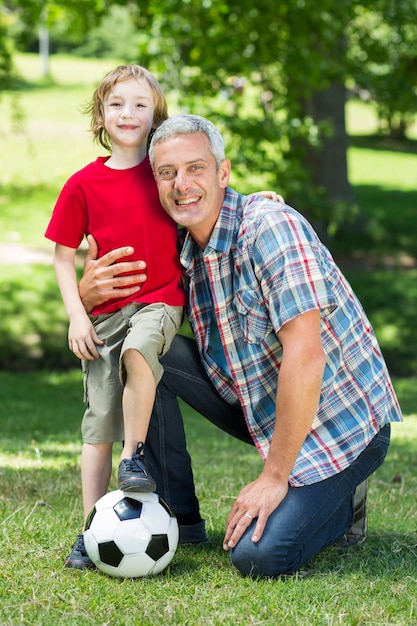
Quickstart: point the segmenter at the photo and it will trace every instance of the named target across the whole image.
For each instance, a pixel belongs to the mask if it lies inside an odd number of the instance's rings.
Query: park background
[[[417,304],[417,121],[417,2],[405,0],[354,1],[294,0],[279,3],[211,1],[109,2],[78,0],[62,2],[7,0],[0,8],[0,155],[0,425],[0,624],[308,624],[417,624],[416,589],[416,530],[417,334],[415,328]],[[171,113],[183,111],[207,115],[223,129],[233,168],[233,185],[245,192],[263,188],[275,189],[312,221],[348,277],[368,313],[386,357],[405,416],[405,423],[393,428],[393,443],[386,462],[370,482],[369,537],[364,545],[348,552],[324,551],[306,570],[287,580],[251,582],[239,577],[220,547],[227,510],[242,486],[259,473],[260,461],[254,451],[222,434],[184,407],[185,424],[203,515],[207,519],[208,545],[180,548],[167,572],[153,579],[116,581],[94,572],[68,572],[61,567],[82,522],[79,470],[79,427],[82,411],[80,366],[66,348],[67,323],[51,264],[52,246],[42,237],[59,190],[70,174],[103,152],[92,144],[82,107],[103,75],[121,62],[139,62],[154,71],[167,94]]]

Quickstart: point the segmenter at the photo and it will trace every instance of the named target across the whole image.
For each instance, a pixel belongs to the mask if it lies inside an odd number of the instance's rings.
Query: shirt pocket
[[[262,342],[266,336],[272,332],[273,328],[264,302],[262,298],[258,297],[256,293],[248,289],[243,289],[234,293],[234,304],[238,313],[239,321],[246,343],[258,344]]]

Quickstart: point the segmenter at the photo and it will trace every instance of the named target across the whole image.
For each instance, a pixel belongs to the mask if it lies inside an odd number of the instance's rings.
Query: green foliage
[[[72,49],[72,53],[81,56],[93,58],[119,58],[124,60],[124,62],[137,62],[137,51],[140,39],[140,34],[136,28],[132,13],[134,14],[135,9],[132,5],[129,9],[116,5],[111,5],[106,13],[97,25],[93,27],[78,45]],[[57,48],[59,51],[59,45],[57,42]]]
[[[74,367],[77,361],[66,346],[67,320],[63,310],[52,266],[43,266],[23,265],[14,270],[9,265],[6,279],[0,282],[0,314],[2,333],[1,348],[2,354],[0,367],[9,370],[24,370],[36,367],[63,368]],[[10,341],[11,336],[14,340]]]
[[[417,360],[415,338],[415,321],[417,297],[417,270],[410,270],[406,271],[399,269],[381,269],[368,272],[361,270],[346,270],[345,274],[351,283],[373,325],[383,351],[389,370],[399,376],[407,376],[414,375],[417,371]]]
[[[61,32],[69,42],[77,40],[88,32],[107,11],[107,2],[100,0],[5,0],[5,7],[14,17],[15,22],[14,33],[17,40],[23,45],[29,46],[36,43],[39,27],[43,27],[53,31],[58,23]]]
[[[417,107],[417,90],[413,77],[417,71],[417,2],[408,0],[379,0],[359,7],[355,19],[350,23],[348,55],[350,71],[359,89],[365,91],[365,95],[376,102],[382,130],[394,137],[404,138],[406,131],[415,118]]]
[[[264,187],[281,187],[290,203],[301,207],[322,230],[323,235],[331,236],[347,223],[347,216],[352,209],[360,213],[361,207],[354,204],[345,166],[346,136],[343,117],[345,83],[354,81],[353,88],[377,100],[380,119],[392,132],[403,136],[417,109],[414,82],[416,64],[416,4],[407,0],[340,0],[336,3],[332,0],[298,0],[279,4],[261,0],[255,5],[249,1],[149,0],[133,3],[126,0],[90,0],[50,1],[8,0],[7,5],[15,19],[15,37],[22,43],[35,39],[38,25],[48,27],[53,50],[118,57],[148,65],[158,76],[166,89],[176,94],[176,108],[211,116],[230,136],[230,155],[234,164],[234,174],[243,189],[251,187],[253,179],[260,176]]]
[[[43,371],[26,374],[0,373],[0,421],[3,427],[0,447],[0,526],[2,537],[0,560],[0,623],[6,625],[64,624],[70,626],[123,626],[127,624],[187,626],[321,626],[363,624],[411,625],[417,623],[415,596],[416,522],[415,494],[417,487],[415,443],[417,434],[417,380],[413,379],[396,382],[399,399],[407,411],[405,425],[395,424],[391,447],[385,463],[369,481],[369,534],[366,543],[358,548],[342,551],[332,548],[326,549],[296,575],[275,580],[253,581],[239,576],[221,546],[226,517],[234,498],[245,483],[255,478],[263,464],[254,449],[225,435],[186,407],[183,411],[189,451],[193,460],[196,487],[209,538],[208,544],[179,547],[168,569],[154,578],[116,580],[94,571],[82,572],[63,569],[63,563],[82,525],[82,510],[79,461],[80,449],[79,428],[82,412],[82,378],[80,370],[70,370],[64,373]],[[116,448],[113,466],[117,467],[119,452]],[[116,489],[116,478],[113,474],[110,489]]]
[[[8,35],[10,24],[10,18],[0,10],[0,93],[11,89],[15,86],[16,77],[12,59],[13,51],[12,43]]]
[[[151,40],[144,38],[139,57],[154,69],[168,87],[181,88],[178,98],[178,108],[205,114],[216,121],[233,140],[229,142],[235,175],[244,183],[252,179],[254,170],[261,173],[267,185],[276,187],[285,183],[285,195],[293,203],[303,200],[303,207],[318,218],[331,212],[332,206],[325,202],[325,190],[313,185],[311,172],[306,163],[306,150],[320,148],[329,124],[328,120],[319,123],[306,109],[305,104],[316,90],[324,89],[337,80],[343,82],[346,70],[342,41],[345,27],[352,15],[352,1],[335,3],[330,0],[322,0],[319,12],[305,1],[275,4],[265,1],[257,4],[229,2],[204,3],[192,0],[183,2],[147,3],[147,11]]]

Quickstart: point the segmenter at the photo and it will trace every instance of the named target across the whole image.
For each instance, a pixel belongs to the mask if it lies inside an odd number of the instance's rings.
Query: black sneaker
[[[89,557],[86,551],[84,542],[84,538],[82,534],[77,536],[77,539],[73,547],[71,553],[67,557],[63,566],[69,568],[82,569],[86,568],[91,569],[96,567]]]
[[[357,486],[354,496],[354,515],[352,524],[344,536],[336,542],[336,545],[343,548],[353,547],[361,544],[366,540],[367,534],[367,491],[368,481],[367,479]]]
[[[143,454],[144,442],[139,442],[136,451],[130,459],[123,459],[120,464],[118,470],[118,488],[123,491],[148,492],[154,492],[156,489],[156,483],[152,477],[148,473],[145,463],[144,452]]]

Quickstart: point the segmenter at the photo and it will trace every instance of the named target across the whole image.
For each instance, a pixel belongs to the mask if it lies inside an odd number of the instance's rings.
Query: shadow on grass
[[[387,151],[412,154],[417,154],[417,140],[408,138],[402,140],[389,137],[381,134],[365,135],[354,134],[349,136],[349,146],[357,148],[368,149],[378,151]]]
[[[415,235],[415,227],[417,200],[417,190],[405,191],[385,188],[377,185],[354,185],[354,191],[355,199],[360,209],[359,215],[351,224],[347,223],[336,233],[329,246],[333,253],[343,253],[352,260],[358,252],[363,265],[369,267],[391,265],[395,265],[396,260],[406,255],[414,258],[414,267],[417,263],[417,243]]]
[[[417,335],[415,331],[415,313],[417,309],[417,269],[403,270],[398,268],[366,271],[360,269],[346,270],[345,274],[362,304],[366,313],[369,318],[374,329],[390,372],[394,376],[415,376],[417,372]]]
[[[415,532],[396,532],[374,531],[370,530],[366,542],[360,546],[344,549],[336,547],[330,547],[319,554],[303,572],[307,576],[324,576],[337,573],[341,576],[347,576],[360,574],[370,580],[376,577],[392,581],[403,579],[406,575],[414,578],[417,574],[417,549]]]
[[[67,84],[56,81],[52,76],[47,77],[40,79],[35,82],[27,80],[21,76],[15,78],[13,85],[13,91],[20,93],[24,93],[37,92],[51,90],[56,94],[57,87],[64,98],[66,92],[70,92],[76,89],[84,87],[84,82]]]

